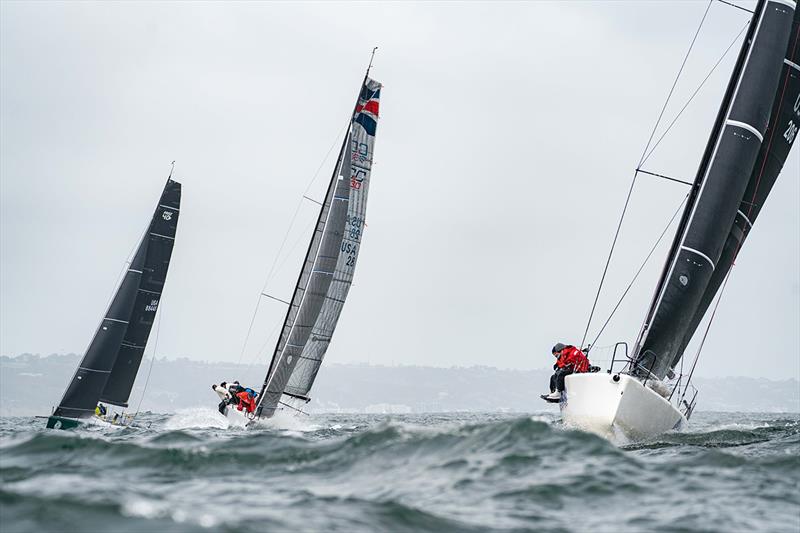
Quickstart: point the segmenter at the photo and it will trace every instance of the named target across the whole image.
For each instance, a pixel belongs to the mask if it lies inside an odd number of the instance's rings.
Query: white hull
[[[561,406],[562,418],[566,425],[599,434],[608,438],[622,438],[630,441],[647,440],[674,429],[679,429],[686,423],[686,419],[680,411],[666,399],[634,378],[624,374],[611,374],[605,373],[594,373],[574,374],[566,377],[565,384],[566,394],[562,397]]]

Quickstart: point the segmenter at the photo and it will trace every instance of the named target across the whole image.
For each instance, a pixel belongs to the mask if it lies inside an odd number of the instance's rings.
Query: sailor
[[[561,343],[557,343],[552,349],[552,354],[557,358],[554,367],[555,373],[551,376],[550,383],[550,394],[542,397],[546,400],[551,401],[557,401],[561,399],[561,394],[564,390],[565,386],[564,381],[566,376],[573,373],[579,373],[588,372],[590,368],[589,360],[583,352],[574,346]]]
[[[241,411],[245,409],[247,413],[251,413],[255,411],[256,406],[255,397],[258,395],[252,389],[248,388],[242,388],[242,390],[236,394],[239,400],[237,409]]]
[[[107,408],[101,403],[99,403],[96,407],[95,411],[95,415],[101,418],[106,416],[107,412]]]
[[[231,404],[237,404],[238,402],[236,396],[231,393],[229,386],[226,382],[222,381],[219,385],[215,384],[212,385],[212,389],[217,393],[221,400],[218,406],[218,409],[221,414],[225,415],[226,407]]]

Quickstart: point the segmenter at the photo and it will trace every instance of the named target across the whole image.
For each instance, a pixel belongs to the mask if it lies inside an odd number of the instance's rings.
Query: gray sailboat
[[[369,78],[369,67],[360,88],[356,104],[348,125],[307,252],[272,357],[263,385],[257,397],[257,405],[250,418],[271,418],[280,406],[290,406],[286,400],[310,401],[310,392],[330,343],[351,286],[360,249],[363,233],[379,108],[381,83]]]

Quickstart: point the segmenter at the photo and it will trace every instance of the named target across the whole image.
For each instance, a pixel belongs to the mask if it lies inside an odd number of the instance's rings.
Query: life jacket
[[[255,404],[253,395],[245,391],[242,391],[236,395],[240,400],[238,408],[240,410],[246,409],[248,413],[252,413],[255,409]]]
[[[571,367],[574,373],[581,373],[588,372],[590,365],[589,361],[585,354],[579,349],[571,345],[564,348],[560,353],[556,363],[559,368],[564,368]]]

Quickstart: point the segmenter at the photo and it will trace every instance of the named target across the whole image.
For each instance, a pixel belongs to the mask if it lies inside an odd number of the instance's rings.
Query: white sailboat
[[[695,406],[697,392],[690,382],[698,357],[685,375],[676,367],[708,308],[723,287],[736,257],[777,178],[791,149],[800,121],[800,20],[794,0],[760,0],[756,7],[679,225],[649,309],[630,355],[626,343],[617,343],[608,372],[567,375],[560,405],[564,423],[608,436],[635,440],[648,439],[686,424]]]

